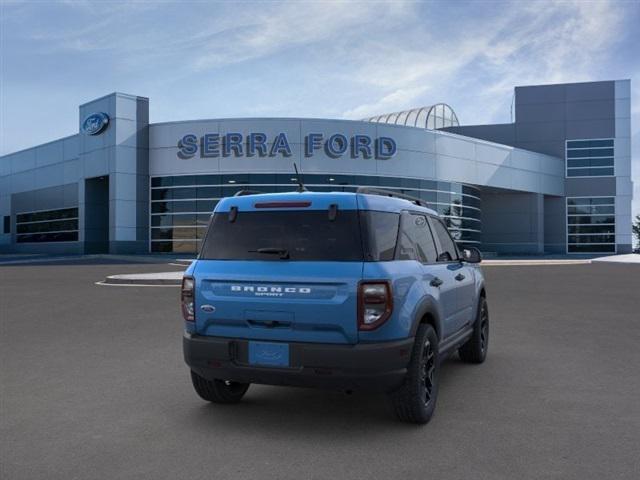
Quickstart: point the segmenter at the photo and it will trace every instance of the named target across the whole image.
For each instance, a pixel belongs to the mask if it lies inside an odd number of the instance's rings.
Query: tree
[[[635,218],[635,222],[632,226],[632,229],[634,234],[636,238],[637,243],[640,245],[640,214],[637,214]]]

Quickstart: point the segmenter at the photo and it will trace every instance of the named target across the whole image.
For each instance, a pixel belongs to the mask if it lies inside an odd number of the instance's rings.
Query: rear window
[[[354,210],[338,210],[335,220],[331,221],[327,210],[288,210],[284,211],[238,212],[234,222],[230,221],[229,213],[216,213],[213,217],[200,254],[200,259],[219,260],[254,260],[281,261],[284,257],[291,261],[363,261],[364,257],[358,217],[358,212]]]
[[[364,243],[365,255],[367,261],[389,261],[395,258],[396,243],[398,234],[399,220],[400,217],[398,213],[371,211],[361,211],[360,214]]]

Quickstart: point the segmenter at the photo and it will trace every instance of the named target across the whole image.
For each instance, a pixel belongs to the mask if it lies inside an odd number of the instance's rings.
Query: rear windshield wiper
[[[268,254],[279,255],[281,259],[289,259],[290,257],[288,250],[283,248],[275,248],[270,247],[266,248],[260,248],[256,250],[249,250],[250,253],[255,253]]]

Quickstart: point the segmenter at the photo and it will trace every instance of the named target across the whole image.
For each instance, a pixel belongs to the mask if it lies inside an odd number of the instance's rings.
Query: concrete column
[[[84,179],[105,175],[109,175],[109,253],[148,253],[148,99],[120,93],[115,93],[80,106],[80,127],[87,116],[97,112],[105,112],[109,117],[108,127],[102,132],[96,135],[80,134],[80,156]]]
[[[631,253],[633,244],[632,231],[632,204],[633,188],[631,166],[631,95],[630,80],[615,81],[615,145],[614,158],[616,181],[615,221],[616,227],[616,241],[617,253],[622,254]]]

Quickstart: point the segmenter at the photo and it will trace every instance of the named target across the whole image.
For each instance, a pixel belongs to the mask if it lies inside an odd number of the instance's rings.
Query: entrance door
[[[85,253],[90,254],[109,253],[109,176],[102,176],[85,180],[85,207],[84,222],[85,226],[84,230],[85,234],[84,249]]]

